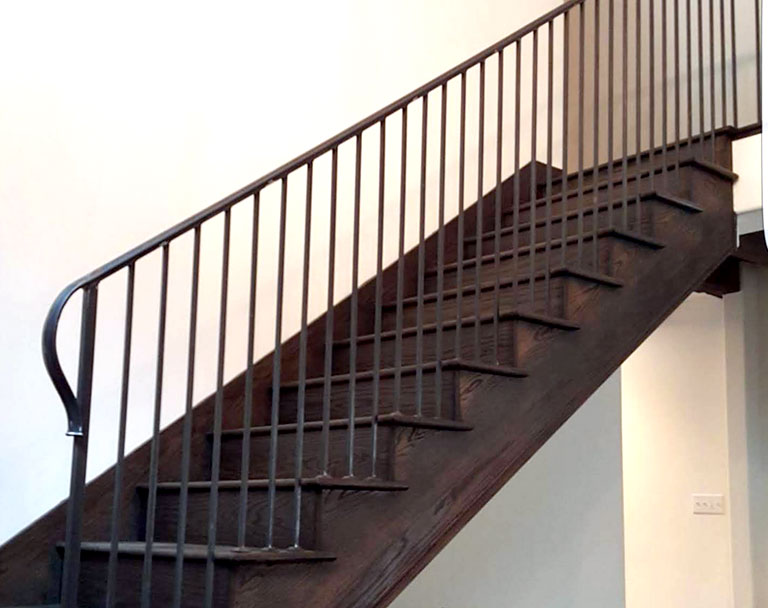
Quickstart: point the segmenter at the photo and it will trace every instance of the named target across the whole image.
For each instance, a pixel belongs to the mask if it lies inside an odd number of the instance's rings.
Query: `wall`
[[[692,493],[728,493],[729,485],[724,316],[722,300],[703,294],[693,294],[630,357],[622,367],[622,429],[624,472],[624,507],[627,608],[696,606],[702,608],[720,608],[732,606],[730,536],[729,518],[725,516],[692,514]]]
[[[762,267],[742,266],[742,291],[725,298],[727,388],[728,392],[728,437],[729,447],[731,543],[733,563],[734,606],[759,608],[768,604],[768,406],[765,366],[768,329],[765,312],[768,307],[768,271]]]
[[[492,606],[516,608],[622,606],[624,597],[623,564],[620,411],[621,383],[620,372],[616,372],[480,511],[393,602],[392,608],[463,608]]]
[[[232,3],[210,10],[199,4],[137,2],[128,8],[100,2],[4,2],[0,7],[0,55],[14,59],[0,63],[0,208],[0,284],[6,286],[1,304],[0,371],[4,407],[0,408],[0,543],[66,496],[70,442],[65,436],[64,411],[42,368],[39,343],[41,324],[49,304],[63,285],[281,164],[506,35],[558,4],[554,1],[524,5],[492,0],[482,3],[395,0],[383,11],[380,4],[354,2]],[[114,459],[125,280],[120,274],[101,288],[89,477],[103,470]],[[128,426],[128,450],[147,437],[151,429],[157,326],[159,260],[157,254],[137,267],[137,295]],[[184,394],[191,238],[172,247],[162,425],[181,414]],[[218,220],[204,231],[195,402],[210,392],[214,386],[222,227]],[[250,215],[248,204],[233,214],[232,261],[225,376],[230,378],[244,367]],[[350,291],[351,153],[348,145],[340,151],[340,183],[337,300]],[[371,179],[377,144],[373,136],[364,141],[361,280],[372,272],[376,249],[367,245],[375,235],[375,181]],[[275,269],[271,264],[260,276],[256,357],[272,349]],[[287,276],[297,277],[302,251],[301,186],[291,185]],[[67,375],[76,375],[77,300],[63,317],[59,345]],[[313,237],[313,291],[310,300],[310,319],[324,310],[326,249]],[[261,259],[274,260],[277,195],[274,187],[264,195]],[[436,164],[434,127],[440,99],[430,96],[429,210],[434,209]],[[284,335],[297,329],[300,280],[287,282]],[[418,172],[410,167],[407,245],[417,237]],[[327,235],[327,179],[317,186],[312,233]],[[387,193],[387,235],[398,220],[392,211],[397,183]],[[494,107],[493,62],[489,61],[488,116]],[[449,113],[451,133],[457,131],[455,87]],[[494,121],[488,120],[486,146],[492,159]],[[493,183],[495,164],[488,162],[484,176],[486,189]],[[449,187],[448,214],[455,213],[456,187]],[[396,254],[396,239],[389,238],[384,263]],[[420,113],[415,109],[409,124],[418,135]],[[471,168],[467,175],[468,193],[478,181]],[[449,149],[449,175],[456,162],[456,149]],[[477,90],[477,75],[468,75],[468,89]],[[418,149],[409,150],[410,161],[418,164]],[[511,158],[505,158],[504,173],[510,171]],[[396,120],[388,130],[397,134]]]

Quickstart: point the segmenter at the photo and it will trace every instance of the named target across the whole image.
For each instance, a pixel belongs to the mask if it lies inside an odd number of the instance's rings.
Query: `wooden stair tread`
[[[379,414],[376,421],[380,425],[403,426],[418,428],[426,428],[440,430],[468,431],[474,428],[470,424],[460,421],[442,418],[435,418],[404,414],[398,412]],[[304,432],[315,432],[323,429],[323,420],[311,420],[304,423]],[[330,429],[346,429],[349,425],[349,418],[330,419],[328,423]],[[277,425],[278,433],[297,433],[298,423],[284,423]],[[355,428],[371,426],[373,422],[373,416],[363,416],[354,418]],[[251,435],[269,435],[272,427],[268,425],[251,427],[248,431]],[[224,429],[222,436],[231,436],[242,437],[244,428]]]
[[[702,208],[683,198],[655,190],[651,190],[640,194],[641,200],[655,199],[692,213],[703,213]],[[597,205],[598,211],[607,210],[609,206],[620,208],[623,204],[623,200],[616,200],[610,203],[602,202]],[[505,226],[498,232],[502,236],[514,233],[514,226]],[[486,240],[494,238],[496,233],[494,229],[482,233],[481,239]],[[568,211],[565,215],[566,219],[573,219],[578,217],[580,211],[575,209]],[[518,231],[530,230],[531,222],[523,222],[518,227]],[[475,243],[477,239],[476,235],[464,236],[464,243]],[[547,225],[547,218],[536,220],[536,227],[542,227]],[[550,218],[550,223],[560,223],[563,215],[559,214],[555,217]],[[592,215],[594,205],[582,210],[585,215]],[[633,195],[627,201],[629,205],[634,205],[637,197]],[[504,210],[505,215],[512,212]]]
[[[574,331],[580,328],[579,324],[564,318],[524,311],[513,307],[499,311],[499,321],[516,320],[522,320],[569,331]],[[380,332],[381,340],[395,339],[399,332],[403,337],[417,334],[418,326],[403,327],[402,332],[395,330],[388,330]],[[421,328],[424,334],[437,332],[437,323],[423,323]],[[443,320],[442,326],[443,330],[455,329],[458,324],[455,318]],[[375,334],[366,334],[357,337],[357,343],[375,342]],[[466,316],[461,319],[461,327],[472,327],[475,322],[475,316]],[[491,323],[495,320],[493,315],[487,314],[480,317],[480,324],[486,324]],[[352,341],[347,338],[333,342],[337,345],[347,345]]]
[[[597,231],[598,238],[613,237],[631,241],[655,249],[660,249],[664,247],[663,243],[652,237],[633,231],[624,230],[616,227],[602,228]],[[503,260],[518,256],[529,255],[531,244],[521,244],[517,249],[507,249],[499,252],[499,259]],[[539,241],[534,244],[535,251],[545,250],[548,245],[550,249],[562,247],[562,238],[556,238],[549,241]],[[493,263],[496,258],[496,253],[485,254],[480,257],[481,264]],[[476,265],[477,257],[464,258],[462,265],[471,268]],[[454,262],[443,265],[443,271],[455,271],[458,267],[458,263]],[[592,241],[595,232],[588,232],[581,237],[582,242]],[[577,243],[580,238],[576,235],[566,237],[566,244]],[[427,275],[437,275],[439,267],[431,267],[426,270]]]
[[[214,560],[226,562],[277,563],[290,563],[314,561],[331,561],[336,559],[332,553],[319,551],[300,549],[273,549],[216,545],[213,554]],[[152,542],[151,555],[155,558],[166,558],[175,559],[177,555],[177,546],[175,542]],[[142,541],[120,541],[118,545],[118,555],[142,557],[145,553],[146,543]],[[184,544],[183,549],[183,556],[185,560],[206,560],[208,555],[208,546],[199,544]],[[104,542],[84,541],[81,545],[82,552],[99,553],[109,553],[111,549],[111,542]],[[63,543],[59,543],[58,548],[63,551]]]
[[[300,479],[301,488],[320,490],[388,491],[404,491],[408,489],[408,485],[404,483],[376,478],[339,477],[318,476]],[[241,487],[241,479],[227,479],[218,481],[218,489],[222,491],[239,491]],[[269,479],[249,479],[246,486],[251,490],[267,490],[269,486]],[[172,492],[179,491],[181,487],[181,482],[172,481],[157,483],[157,491]],[[296,486],[294,478],[279,478],[274,481],[277,490],[291,490]],[[208,491],[211,486],[211,481],[190,481],[187,488],[191,491]],[[138,487],[143,490],[147,489],[146,484]]]
[[[588,280],[610,287],[619,288],[625,284],[622,280],[601,273],[578,268],[569,265],[553,267],[549,272],[549,277],[566,276],[571,276]],[[455,298],[460,290],[462,294],[474,294],[476,290],[474,285],[467,285],[459,290],[454,288],[443,291],[443,299]],[[417,305],[419,300],[418,296],[410,296],[402,299],[403,305],[411,306]],[[479,285],[481,292],[495,290],[495,282],[484,282]],[[437,292],[431,292],[423,295],[422,302],[437,301]],[[518,277],[518,285],[530,282],[530,273]],[[513,285],[513,279],[505,279],[498,284],[502,289]],[[533,274],[534,280],[541,280],[545,278],[545,271],[539,271]],[[397,306],[397,301],[384,302],[383,307],[391,309]]]
[[[443,371],[468,371],[508,377],[527,377],[527,371],[519,368],[481,363],[455,358],[441,360],[441,367]],[[420,367],[423,372],[434,372],[437,367],[436,361],[424,362],[421,366],[415,365],[404,365],[399,368],[383,368],[379,370],[379,378],[393,377],[399,369],[402,376],[415,375]],[[368,381],[373,379],[375,374],[372,369],[355,373],[355,381]],[[330,375],[330,383],[347,383],[351,377],[349,373]],[[325,382],[325,376],[319,376],[306,379],[306,387],[322,386]],[[281,389],[296,389],[300,386],[298,381],[291,381],[281,384]]]

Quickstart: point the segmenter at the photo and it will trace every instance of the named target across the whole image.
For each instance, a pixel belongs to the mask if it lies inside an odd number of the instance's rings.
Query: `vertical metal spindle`
[[[278,244],[276,308],[275,313],[275,348],[273,354],[272,390],[268,468],[268,512],[266,536],[266,548],[273,549],[276,491],[276,482],[278,435],[278,428],[280,417],[280,391],[282,344],[283,297],[285,253],[288,176],[282,177]]]
[[[504,81],[503,77],[504,61],[503,49],[498,52],[497,113],[496,154],[496,179],[494,213],[494,298],[493,329],[494,333],[493,344],[493,360],[497,365],[499,361],[499,327],[500,305],[500,262],[502,203],[502,155],[503,143],[502,139],[503,131],[503,95]],[[476,248],[476,255],[482,256],[483,252],[482,242],[478,242]]]
[[[127,412],[129,385],[134,298],[135,270],[135,265],[132,261],[128,267],[126,293],[126,305],[124,335],[120,405],[117,460],[115,467],[114,486],[110,529],[111,533],[107,583],[106,604],[107,608],[114,608],[116,600],[116,591],[120,517],[122,494],[123,471],[125,447]]]
[[[386,120],[381,120],[380,125],[378,207],[376,280],[375,295],[374,354],[373,377],[373,399],[371,421],[372,426],[371,439],[371,466],[370,477],[377,478],[377,459],[378,419],[380,408],[380,394],[381,341],[382,321],[383,262],[384,217],[385,209],[385,173],[386,151]]]
[[[704,102],[705,98],[704,91],[704,63],[703,40],[703,0],[697,0],[698,16],[698,69],[699,83],[698,87],[699,97],[699,146],[703,158],[705,149],[705,131]]]
[[[686,0],[686,47],[687,81],[686,85],[687,97],[687,109],[686,113],[687,129],[687,153],[693,156],[693,75],[692,52],[692,0]]]
[[[218,497],[221,457],[221,445],[224,387],[224,370],[226,346],[227,314],[229,270],[231,224],[231,208],[227,208],[224,214],[224,220],[219,323],[218,330],[218,344],[216,390],[214,404],[214,419],[210,489],[208,511],[206,569],[205,574],[205,591],[204,604],[205,608],[212,608],[213,602],[215,564],[214,563],[218,518]],[[270,530],[272,523],[270,510]],[[279,349],[275,355],[279,358]],[[277,430],[274,423],[272,429]]]
[[[710,140],[711,156],[711,160],[715,162],[715,140],[716,118],[716,108],[715,91],[716,87],[715,78],[715,61],[714,20],[714,4],[715,0],[709,0],[709,49],[710,71],[709,77],[710,91],[710,124],[711,136]]]
[[[478,362],[481,358],[480,341],[481,295],[481,267],[483,235],[483,172],[484,150],[484,124],[485,102],[485,60],[479,63],[479,114],[478,137],[478,164],[476,218],[475,276],[474,313],[474,340],[475,358]],[[457,289],[462,289],[462,285],[457,285]]]
[[[628,4],[627,0],[623,0],[622,7],[622,128],[622,229],[628,230],[628,194],[627,190],[628,178]],[[639,200],[637,205],[638,213],[638,224],[639,222]]]
[[[577,264],[580,268],[583,264],[584,214],[583,202],[584,176],[584,116],[585,106],[584,102],[585,88],[585,7],[583,2],[579,6],[579,59],[578,102],[578,143],[577,204]],[[564,240],[562,247],[566,248]]]
[[[521,102],[521,68],[522,46],[519,39],[516,43],[515,58],[515,80],[514,153],[513,211],[513,270],[512,293],[513,301],[517,306],[522,299],[518,294],[519,269],[520,225],[520,128]]]
[[[565,11],[564,16],[564,27],[563,34],[564,38],[563,51],[563,93],[562,116],[562,181],[560,197],[561,211],[561,242],[565,244],[567,237],[567,218],[568,214],[567,207],[568,173],[569,173],[568,158],[569,139],[568,134],[568,124],[569,106],[568,102],[569,94],[569,20],[570,11]],[[566,266],[566,248],[561,245],[561,265]],[[516,175],[519,168],[516,151]],[[612,33],[612,27],[608,29]]]
[[[635,204],[639,206],[641,198],[641,184],[642,136],[642,106],[643,102],[642,85],[642,34],[641,30],[642,16],[642,0],[636,0],[635,33],[635,66],[636,72],[635,77],[636,95],[635,93],[636,130],[635,134],[636,140],[635,169],[635,191],[636,197]],[[652,166],[652,149],[649,153],[649,165]],[[649,95],[653,95],[653,87],[649,87]]]
[[[607,188],[607,207],[608,215],[607,220],[608,228],[612,228],[614,221],[614,203],[613,199],[614,163],[614,98],[615,76],[614,54],[615,50],[614,26],[615,24],[615,0],[609,0],[608,29],[608,79],[607,83],[608,91],[608,113],[607,136],[607,158],[608,166],[607,177],[608,181]]]
[[[243,434],[241,448],[241,471],[239,505],[238,532],[238,546],[242,548],[246,546],[246,534],[250,469],[250,457],[251,435],[250,430],[252,422],[255,333],[256,305],[258,270],[258,255],[260,204],[260,192],[254,193],[254,202],[252,220],[251,253],[251,261],[249,295],[247,351],[244,407],[243,412]]]
[[[296,421],[296,438],[294,460],[293,517],[293,548],[299,548],[301,537],[301,523],[302,481],[304,450],[304,431],[307,367],[307,333],[311,242],[312,197],[313,175],[313,162],[309,161],[307,165],[304,241],[302,288],[301,321],[299,340],[299,379]]]
[[[352,291],[350,303],[350,335],[348,413],[347,446],[347,476],[354,477],[355,414],[356,410],[357,343],[358,329],[358,293],[359,263],[361,176],[362,150],[362,134],[358,133],[356,137],[354,201],[353,233],[352,272]]]
[[[424,299],[425,251],[425,233],[426,209],[427,145],[428,111],[428,95],[423,95],[422,100],[421,156],[420,189],[418,263],[417,310],[416,370],[416,415],[421,417],[423,405],[423,331]]]
[[[730,13],[731,47],[731,59],[733,107],[733,126],[738,128],[738,96],[737,73],[736,35],[736,25],[735,4],[736,0],[730,0]]]
[[[760,0],[755,0],[755,41],[756,63],[757,98],[757,120],[758,124],[762,125],[762,73],[761,34]]]
[[[594,0],[594,35],[593,58],[594,62],[593,77],[594,100],[593,115],[593,161],[592,184],[593,201],[592,214],[592,264],[594,272],[598,270],[598,227],[599,209],[598,196],[599,192],[598,185],[599,161],[599,109],[600,103],[599,99],[600,67],[599,57],[600,35],[600,13],[599,0]]]
[[[441,88],[441,104],[439,178],[438,209],[437,293],[436,312],[435,359],[435,416],[439,418],[442,414],[442,374],[443,340],[443,300],[444,278],[445,244],[444,228],[445,216],[446,131],[447,111],[447,84],[443,84]]]
[[[680,42],[679,37],[680,33],[679,26],[679,0],[674,0],[674,42],[675,46],[674,53],[674,75],[675,131],[675,168],[679,170],[680,158],[681,127],[680,104],[681,100],[680,95]]]
[[[465,231],[464,212],[465,166],[466,105],[466,72],[462,72],[460,83],[460,116],[458,186],[457,257],[456,322],[455,347],[455,357],[461,358],[462,348],[463,284],[464,248]],[[475,251],[482,249],[482,242],[475,244]]]
[[[393,411],[398,412],[400,408],[402,377],[403,329],[403,304],[404,288],[405,224],[407,177],[407,105],[402,109],[401,132],[401,156],[400,179],[399,234],[397,272],[396,315],[394,395]]]
[[[720,52],[721,74],[721,99],[722,127],[727,127],[727,78],[726,55],[725,11],[725,5],[724,0],[720,0],[719,9],[720,21]]]
[[[191,287],[188,356],[187,361],[187,377],[184,420],[182,434],[182,450],[181,477],[177,526],[176,556],[174,582],[174,595],[173,604],[174,608],[181,608],[182,602],[184,558],[183,551],[186,535],[189,471],[191,451],[192,413],[193,403],[194,381],[198,298],[200,251],[201,227],[197,226],[194,231],[192,280]]]
[[[324,370],[323,395],[322,426],[322,466],[323,476],[329,476],[329,449],[332,382],[332,368],[334,333],[334,294],[336,234],[337,188],[338,166],[338,147],[333,147],[332,154],[329,231],[327,301],[325,333]]]
[[[661,144],[662,148],[662,182],[666,188],[668,179],[667,172],[667,160],[668,148],[667,144],[668,134],[668,95],[667,91],[668,71],[667,58],[668,60],[667,39],[667,0],[661,0],[661,24],[662,34],[661,38],[662,42],[661,72],[662,80],[662,128],[661,132],[662,138]]]
[[[169,245],[166,241],[162,248],[161,286],[158,326],[158,339],[156,369],[153,422],[153,430],[150,451],[149,485],[146,508],[145,539],[145,546],[141,587],[141,608],[149,608],[150,604],[152,569],[152,554],[154,538],[156,497],[157,493],[160,442],[160,427],[166,330],[169,252]]]
[[[553,90],[554,78],[554,20],[549,20],[548,25],[548,62],[547,85],[547,133],[546,156],[547,160],[546,175],[545,240],[545,258],[544,277],[545,311],[547,315],[551,313],[550,275],[551,263],[552,199],[552,175],[553,153],[553,102],[554,94]]]
[[[536,235],[537,216],[536,185],[537,119],[538,70],[538,28],[533,30],[532,44],[533,48],[532,64],[531,135],[531,160],[530,189],[530,226],[529,235],[530,239],[529,266],[530,273],[529,290],[530,308],[534,309],[535,299],[535,281]]]
[[[655,129],[656,125],[655,110],[656,85],[655,78],[655,1],[649,2],[649,113],[649,180],[651,189],[654,189],[655,175]],[[637,209],[637,223],[640,224],[640,200],[638,200]]]
[[[98,292],[98,285],[91,285],[84,288],[81,318],[80,337],[80,347],[78,363],[77,400],[82,418],[82,434],[73,436],[73,443],[69,498],[67,504],[67,519],[65,537],[65,553],[62,574],[62,588],[61,599],[63,608],[77,608],[80,567],[80,552],[82,536],[82,513],[83,509],[88,446],[88,439],[92,390]]]

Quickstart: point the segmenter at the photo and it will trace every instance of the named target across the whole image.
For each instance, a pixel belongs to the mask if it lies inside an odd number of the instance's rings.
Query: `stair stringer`
[[[625,287],[614,290],[593,289],[577,311],[582,330],[565,334],[551,343],[547,354],[531,364],[529,377],[521,379],[491,377],[473,386],[466,396],[466,419],[475,429],[467,434],[430,434],[401,447],[409,453],[399,468],[400,480],[409,485],[409,491],[396,495],[346,495],[342,492],[328,492],[325,498],[323,534],[338,560],[332,563],[274,569],[267,575],[243,571],[233,605],[250,606],[255,602],[324,608],[383,607],[389,604],[432,558],[588,398],[639,345],[735,248],[735,232],[730,179],[712,172],[681,168],[679,176],[688,178],[690,200],[703,208],[705,213],[663,226],[660,236],[668,246],[652,255],[635,255],[621,267]]]

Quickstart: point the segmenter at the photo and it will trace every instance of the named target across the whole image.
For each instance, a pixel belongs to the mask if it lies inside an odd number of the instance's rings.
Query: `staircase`
[[[626,104],[620,116],[604,105],[599,81],[584,79],[585,60],[619,75],[637,48],[616,15],[628,5],[572,0],[423,87],[274,172],[69,286],[54,303],[44,331],[44,359],[67,411],[73,443],[72,497],[0,548],[0,604],[59,603],[64,606],[269,606],[385,607],[634,350],[735,249],[732,199],[731,142],[761,127],[737,120],[736,84],[713,49],[688,60],[687,80],[678,73],[649,104],[664,100],[658,116],[631,140],[627,102],[642,110],[648,100],[615,82],[609,86],[610,98]],[[170,251],[179,237],[192,235],[188,382],[194,384],[202,227],[223,216],[217,388],[194,408],[190,388],[183,417],[161,431],[160,420]],[[334,255],[328,257],[328,312],[308,321],[311,224],[305,221],[300,332],[284,340],[280,315],[291,303],[284,301],[288,186],[304,180],[305,218],[312,218],[314,172],[322,157],[330,161],[330,251],[334,251],[340,148],[346,143],[355,148],[352,289],[347,298],[334,304]],[[121,401],[116,465],[85,485],[98,286],[113,276],[126,280]],[[129,455],[124,450],[137,262],[155,251],[162,255],[155,413],[152,439]],[[254,207],[248,335],[249,366],[232,381],[223,381],[232,211],[237,204]],[[275,350],[254,363],[257,277],[266,264],[277,264]],[[69,298],[83,292],[79,369],[75,391],[61,370],[55,343],[58,320]],[[406,250],[408,117],[420,121],[418,179],[419,241]],[[449,101],[459,108],[457,212],[446,214],[446,126]],[[361,206],[378,206],[377,268],[372,276],[358,276]],[[362,200],[362,134],[379,141],[378,201]],[[427,170],[429,112],[439,103],[439,169],[433,181]],[[687,44],[671,45],[664,37],[662,58],[652,44],[645,59],[671,74]],[[386,183],[399,186],[399,233],[384,235]],[[263,226],[262,194],[277,187],[281,211],[276,225]],[[593,49],[583,26],[593,23],[615,34],[615,46]],[[259,257],[258,241],[269,230],[279,236],[278,259]],[[469,159],[483,176],[483,162],[495,170],[495,183],[469,184]],[[533,98],[521,101],[521,61],[530,60]],[[468,98],[479,98],[476,139],[467,134]],[[685,28],[665,10],[658,18],[664,33],[683,35]],[[398,259],[383,265],[385,239],[397,241]],[[722,51],[736,64],[736,39],[722,35]],[[437,227],[427,230],[427,199],[436,203]],[[504,100],[504,78],[511,66],[516,85]],[[514,169],[503,178],[502,155],[514,158]],[[722,8],[717,23],[710,12],[708,25],[725,33]],[[388,145],[400,147],[397,163],[387,162]],[[692,83],[703,99],[684,101]],[[482,139],[490,123],[497,124],[492,140]],[[552,132],[567,143],[558,151]],[[514,127],[504,131],[511,107]],[[713,90],[722,83],[719,107]],[[520,123],[531,125],[527,142]],[[739,90],[742,99],[756,92]]]

